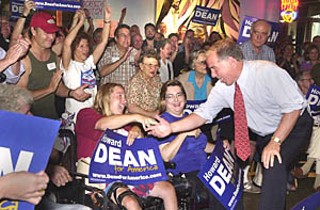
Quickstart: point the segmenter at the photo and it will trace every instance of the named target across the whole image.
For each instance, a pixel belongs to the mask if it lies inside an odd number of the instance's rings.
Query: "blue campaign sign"
[[[237,43],[241,45],[243,43],[249,40],[250,38],[251,27],[252,23],[259,19],[259,18],[248,16],[244,16],[241,26]],[[268,22],[271,26],[271,33],[268,39],[267,43],[270,47],[274,47],[276,41],[279,34],[281,30],[281,25],[280,23],[272,22],[268,21]]]
[[[203,24],[215,26],[220,14],[220,10],[218,10],[206,7],[200,6],[196,6],[195,11],[193,16],[192,21],[193,22],[201,24]]]
[[[200,106],[200,104],[204,103],[207,100],[187,100],[186,105],[184,111],[184,113],[190,114]]]
[[[308,210],[319,209],[320,205],[320,192],[317,192],[313,194],[304,199],[294,206],[291,210]]]
[[[158,146],[158,142],[151,138],[146,138],[136,139],[133,145],[129,146],[126,143],[127,137],[119,134],[107,129],[97,145],[92,157],[89,172],[89,182],[96,183],[108,183],[119,180],[128,185],[135,185],[151,183],[168,179],[161,155]]]
[[[241,168],[237,164],[235,160],[230,151],[226,150],[223,146],[221,140],[218,140],[214,150],[210,157],[204,166],[198,174],[199,178],[210,191],[224,206],[227,210],[228,209],[232,210],[236,208],[238,202],[241,198],[243,191],[243,172]]]
[[[312,85],[309,89],[306,95],[306,97],[310,110],[311,115],[314,116],[320,115],[320,86]]]
[[[24,2],[24,0],[11,0],[10,2],[10,6],[11,18],[15,19],[19,18],[20,14],[22,14],[23,10]]]
[[[60,126],[60,121],[55,120],[8,112],[0,110],[0,125],[1,129],[0,136],[0,176],[2,176],[12,172],[25,171],[36,173],[45,169],[56,137]],[[4,209],[4,207],[15,207],[11,209],[25,210],[34,209],[34,206],[28,203],[19,201],[2,201],[0,204],[0,209]]]
[[[71,11],[75,11],[80,8],[82,4],[82,0],[34,0],[34,1],[36,4],[36,8],[40,10],[54,10]]]

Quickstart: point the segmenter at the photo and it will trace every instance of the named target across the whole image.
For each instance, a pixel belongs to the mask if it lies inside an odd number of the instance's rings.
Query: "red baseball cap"
[[[60,30],[56,25],[55,21],[51,15],[45,12],[36,12],[32,17],[30,23],[30,27],[38,27],[40,28],[47,33],[54,33]]]

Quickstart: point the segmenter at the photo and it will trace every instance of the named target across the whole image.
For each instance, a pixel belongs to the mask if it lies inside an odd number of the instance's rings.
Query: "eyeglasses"
[[[314,80],[311,78],[304,78],[306,79],[301,79],[301,81],[309,81],[309,82]]]
[[[143,64],[149,68],[157,68],[155,69],[159,68],[159,65],[150,64],[144,63]]]
[[[206,61],[200,61],[196,63],[203,65],[207,65]]]
[[[184,94],[180,92],[181,93],[173,94],[167,94],[165,97],[165,99],[169,100],[167,101],[172,101],[176,99],[181,99],[185,97],[185,95]]]

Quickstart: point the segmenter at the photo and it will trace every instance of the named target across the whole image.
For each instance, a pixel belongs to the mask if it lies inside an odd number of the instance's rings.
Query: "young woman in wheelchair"
[[[192,185],[196,192],[195,192],[193,196],[197,196],[206,192],[209,199],[209,209],[225,209],[215,197],[208,190],[197,177],[198,172],[207,161],[207,154],[212,152],[214,148],[214,144],[208,142],[206,135],[203,134],[200,129],[196,129],[190,131],[171,135],[163,139],[158,139],[160,142],[160,150],[163,160],[167,162],[173,162],[177,166],[173,169],[167,169],[175,177],[179,177],[182,173]],[[170,80],[163,84],[160,94],[160,116],[170,123],[181,119],[187,116],[184,111],[187,99],[185,90],[182,84],[176,80]],[[179,194],[178,190],[176,194]]]
[[[78,145],[77,147],[78,159],[91,157],[96,145],[102,134],[107,128],[124,135],[128,136],[127,144],[131,145],[136,137],[142,137],[142,130],[137,126],[129,126],[133,123],[140,123],[144,127],[157,122],[153,119],[139,114],[124,114],[126,106],[125,90],[120,84],[108,83],[101,86],[97,93],[93,108],[82,109],[77,116],[76,130],[75,128]],[[150,196],[162,198],[166,210],[173,210],[177,209],[177,201],[174,187],[168,181],[161,181],[145,185],[133,186],[126,187],[125,185],[117,184],[117,188],[113,189],[114,183],[110,188],[108,195],[110,199],[117,205],[130,209],[142,209],[137,199],[131,191],[131,190],[140,197],[145,197]]]

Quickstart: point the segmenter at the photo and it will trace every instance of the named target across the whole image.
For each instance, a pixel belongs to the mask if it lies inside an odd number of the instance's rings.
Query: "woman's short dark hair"
[[[89,49],[89,54],[91,54],[92,50],[92,40],[90,34],[89,36],[86,32],[80,31],[82,32],[79,32],[74,40],[71,45],[72,59],[74,59],[74,54],[75,50],[78,46],[81,40],[83,39],[88,41]]]
[[[160,113],[161,113],[165,112],[166,108],[165,105],[166,93],[168,89],[168,87],[177,86],[179,86],[182,92],[186,99],[186,92],[181,82],[177,80],[169,80],[163,84],[161,88],[160,95],[160,100],[159,104],[160,110],[159,109]]]

